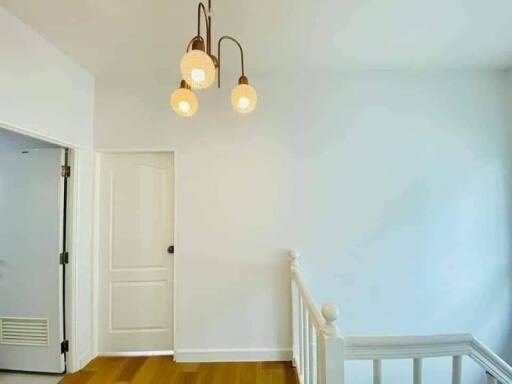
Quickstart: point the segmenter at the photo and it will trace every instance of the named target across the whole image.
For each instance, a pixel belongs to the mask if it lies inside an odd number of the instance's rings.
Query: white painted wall
[[[373,72],[250,77],[259,92],[260,104],[254,115],[240,116],[229,109],[229,88],[201,92],[198,116],[188,120],[176,117],[167,105],[173,83],[166,81],[98,80],[96,90],[95,143],[98,148],[176,148],[178,295],[178,351],[199,350],[214,356],[215,350],[262,350],[269,356],[290,347],[287,261],[284,250],[293,246],[303,253],[303,265],[318,302],[336,302],[341,308],[341,327],[344,334],[387,334],[471,332],[511,361],[512,355],[505,347],[511,344],[510,314],[512,309],[511,220],[512,203],[510,130],[505,124],[504,74],[497,72]]]
[[[79,171],[78,190],[78,212],[76,231],[80,235],[75,256],[79,273],[76,279],[76,328],[75,343],[77,347],[76,360],[85,362],[92,355],[92,291],[91,274],[92,184],[93,158],[92,154],[93,136],[94,78],[51,45],[39,35],[0,6],[0,126],[11,128],[56,140],[63,144],[72,146],[77,149],[77,158]]]

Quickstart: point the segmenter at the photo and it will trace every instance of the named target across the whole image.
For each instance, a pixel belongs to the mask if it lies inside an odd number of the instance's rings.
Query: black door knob
[[[170,254],[174,254],[174,247],[175,246],[171,245],[167,248],[167,252]]]

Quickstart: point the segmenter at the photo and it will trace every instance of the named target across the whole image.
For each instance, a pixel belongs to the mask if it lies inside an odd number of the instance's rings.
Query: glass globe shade
[[[212,85],[215,80],[215,65],[210,56],[203,51],[198,49],[190,51],[184,55],[181,61],[180,67],[183,79],[194,89],[205,89]]]
[[[189,117],[195,114],[198,108],[198,101],[196,96],[191,90],[184,88],[179,88],[172,94],[171,99],[171,105],[175,112],[179,115],[185,117]]]
[[[256,108],[257,102],[257,96],[256,92],[254,88],[247,84],[240,84],[233,89],[231,95],[231,100],[233,108],[237,111],[244,114],[252,112]]]

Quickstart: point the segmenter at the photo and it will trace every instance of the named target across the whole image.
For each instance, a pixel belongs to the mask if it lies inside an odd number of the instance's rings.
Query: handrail
[[[501,383],[508,384],[512,384],[512,367],[496,354],[486,346],[480,342],[477,338],[473,337],[471,352],[469,356],[477,363]]]
[[[468,356],[484,369],[487,375],[487,383],[492,384],[500,383],[512,384],[512,367],[486,346],[470,334],[466,333],[458,334],[407,336],[355,336],[341,337],[336,322],[339,312],[336,306],[331,304],[325,305],[319,311],[301,275],[298,262],[299,253],[292,251],[290,254],[291,264],[292,312],[293,330],[293,362],[297,370],[300,384],[344,384],[344,360],[373,360],[373,384],[381,384],[382,380],[381,360],[400,359],[411,359],[413,363],[413,384],[422,384],[422,362],[423,358],[444,357],[452,357],[452,384],[462,384],[462,356]]]
[[[445,335],[413,336],[349,336],[344,338],[345,342],[345,360],[399,359],[414,358],[423,358],[468,355],[471,351],[471,345],[473,338],[470,334],[449,334]]]
[[[319,329],[323,327],[325,323],[325,319],[323,317],[321,313],[318,309],[312,297],[305,284],[300,272],[298,268],[294,268],[292,271],[292,278],[295,282],[300,292],[303,299],[304,304],[306,307],[315,324],[315,326]]]
[[[336,324],[339,312],[336,306],[331,304],[325,304],[320,312],[306,286],[299,270],[298,253],[291,251],[290,255],[291,269],[292,317],[293,353],[292,363],[296,367],[300,384],[331,384],[338,383],[343,384],[344,379],[343,348],[343,342]]]
[[[401,359],[415,359],[454,356],[468,356],[478,364],[487,372],[501,383],[512,384],[512,367],[490,349],[470,334],[460,334],[435,335],[421,336],[345,336],[345,360],[378,360]]]

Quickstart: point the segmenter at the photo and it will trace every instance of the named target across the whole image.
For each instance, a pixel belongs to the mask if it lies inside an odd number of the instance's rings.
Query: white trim
[[[76,277],[78,273],[78,264],[75,257],[78,252],[78,245],[81,240],[77,230],[79,214],[78,209],[78,192],[81,186],[80,182],[79,159],[82,153],[86,148],[61,140],[53,136],[42,134],[29,129],[24,128],[0,121],[0,128],[26,136],[48,142],[69,149],[70,158],[69,159],[72,175],[68,193],[68,251],[70,255],[66,279],[66,335],[69,342],[69,350],[67,354],[67,371],[71,373],[76,371],[81,368],[78,356],[78,349],[76,343],[77,338],[76,321],[76,306],[78,290]]]
[[[89,351],[87,354],[83,355],[80,357],[78,363],[81,370],[83,368],[97,356],[91,352],[93,351]]]
[[[107,154],[134,153],[173,153],[177,152],[173,149],[165,148],[95,148],[95,153],[102,154]]]
[[[107,352],[101,353],[97,356],[108,357],[127,357],[150,356],[174,356],[174,352],[173,350],[170,350],[166,351],[145,351],[139,352],[135,351],[121,352]]]
[[[176,182],[177,178],[176,155],[176,150],[171,148],[96,148],[94,151],[94,175],[93,220],[94,224],[93,233],[93,243],[92,247],[93,255],[93,285],[92,289],[93,299],[93,348],[95,356],[106,356],[104,352],[99,352],[99,294],[98,290],[99,284],[99,235],[98,231],[99,227],[99,182],[101,155],[109,154],[132,153],[165,153],[171,155],[172,163],[172,175],[171,173],[174,202],[173,233],[174,252],[172,266],[173,273],[172,280],[172,312],[171,317],[173,329],[171,348],[177,350],[177,302],[178,298],[177,289],[177,271],[178,259],[177,234],[177,211]],[[107,355],[114,356],[111,354],[119,352],[112,352]]]
[[[292,349],[290,348],[277,349],[267,348],[258,348],[256,349],[184,349],[176,351],[176,361],[181,363],[182,362],[242,362],[275,361],[292,361]]]
[[[93,344],[93,353],[96,357],[99,353],[99,294],[98,290],[99,286],[99,236],[98,232],[99,224],[99,185],[100,153],[94,151],[93,160],[93,209],[92,258],[92,313],[93,320],[92,324]]]
[[[386,337],[372,336],[366,337],[350,336],[344,337],[345,355],[345,360],[405,359],[468,355],[471,351],[471,345],[473,338],[470,334],[455,334],[451,335],[415,336],[384,336]]]
[[[473,337],[471,353],[469,355],[472,359],[488,372],[501,383],[509,384],[512,383],[512,367],[477,339]]]
[[[63,147],[70,149],[79,149],[80,146],[73,144],[69,142],[63,141],[53,136],[42,134],[38,132],[9,124],[4,122],[0,121],[0,128],[16,133],[33,138],[54,144]]]

